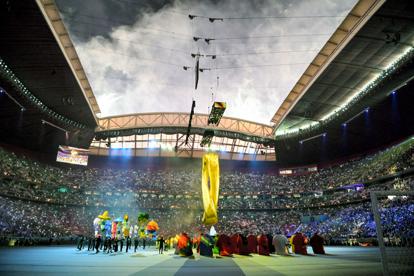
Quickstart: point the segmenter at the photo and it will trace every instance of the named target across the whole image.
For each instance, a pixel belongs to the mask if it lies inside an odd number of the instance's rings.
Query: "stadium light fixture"
[[[384,79],[389,77],[393,73],[403,64],[408,60],[409,60],[414,53],[414,47],[408,47],[402,54],[388,65],[384,70],[365,85],[364,88],[356,92],[337,108],[325,115],[322,119],[324,121],[326,120],[337,112],[346,110],[352,104],[370,91],[377,87]]]
[[[69,131],[59,126],[57,126],[57,125],[43,119],[41,121],[44,126],[46,124],[53,127],[66,133],[69,133]]]
[[[21,108],[20,109],[22,112],[25,111],[25,110],[24,106],[17,101],[14,97],[7,92],[4,88],[0,87],[0,92],[1,94],[5,94],[9,98],[17,105]]]
[[[343,123],[342,124],[343,127],[346,127],[348,123],[352,121],[356,118],[360,116],[360,115],[364,113],[366,114],[368,113],[370,108],[368,107],[366,108],[349,119]]]
[[[327,133],[325,132],[305,139],[299,141],[300,144],[304,144],[302,143],[315,139],[319,137],[326,137],[327,135]]]
[[[46,114],[50,117],[54,119],[62,122],[73,127],[85,129],[87,126],[83,124],[71,120],[59,114],[52,110],[48,107],[30,92],[27,88],[17,77],[4,61],[0,57],[0,76],[4,77],[13,87],[15,91],[26,98],[31,104],[36,106],[42,112]],[[13,98],[11,99],[22,108],[25,108]],[[2,90],[10,97],[11,97],[3,88]]]
[[[399,68],[408,61],[414,56],[414,47],[408,46],[397,58],[390,62],[382,72],[378,74],[373,78],[371,80],[367,81],[364,87],[349,97],[339,106],[323,116],[320,121],[321,123],[325,123],[333,119],[345,111],[364,96],[380,85],[384,80],[388,78]],[[276,136],[281,137],[289,135],[298,134],[299,132],[299,127],[293,129],[281,131],[277,131]],[[313,122],[308,124],[300,126],[300,129],[311,129],[321,124]]]

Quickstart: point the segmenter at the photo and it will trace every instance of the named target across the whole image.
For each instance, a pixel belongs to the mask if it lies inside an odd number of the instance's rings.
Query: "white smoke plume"
[[[206,1],[174,1],[165,5],[161,3],[157,9],[147,8],[140,10],[130,24],[119,24],[124,14],[118,10],[113,10],[113,16],[108,17],[107,1],[93,1],[98,7],[86,9],[81,5],[89,5],[89,1],[78,1],[79,6],[69,6],[68,1],[59,0],[58,4],[67,25],[102,111],[102,116],[132,113],[153,112],[190,112],[192,97],[197,101],[196,113],[208,113],[212,100],[225,101],[228,107],[224,115],[268,124],[276,111],[303,72],[317,53],[357,1],[353,0],[310,0],[270,0],[254,1],[240,0]],[[198,51],[202,54],[217,54],[217,59],[200,58],[200,68],[222,69],[200,72],[199,88],[194,92],[194,73],[192,69],[183,70],[183,66],[194,67],[195,59],[189,55]],[[281,16],[285,18],[217,20],[212,23],[206,18],[197,17],[190,21],[188,14],[200,15],[217,18],[227,17],[270,17]],[[103,35],[92,35],[84,37],[92,26],[108,27],[113,22],[118,22]],[[123,8],[123,13],[139,1],[117,1]],[[235,39],[213,40],[208,44],[202,39],[195,42],[193,36],[205,38],[245,38]],[[79,10],[86,10],[84,18],[70,16]],[[312,18],[296,18],[300,16],[311,16]],[[312,17],[323,15],[338,17]],[[82,24],[82,20],[89,24]]]

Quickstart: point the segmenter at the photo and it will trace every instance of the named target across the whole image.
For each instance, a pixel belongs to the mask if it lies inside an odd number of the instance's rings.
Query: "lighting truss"
[[[210,146],[213,138],[214,136],[214,130],[210,130],[206,129],[204,132],[203,137],[200,143],[201,148],[202,147],[206,146]]]
[[[322,133],[318,135],[313,136],[299,141],[300,144],[302,144],[307,141],[309,141],[315,139],[319,137],[326,137],[327,133],[325,132],[323,133]]]
[[[369,112],[369,108],[368,107],[366,108],[360,112],[349,119],[342,124],[344,126],[346,126],[349,122],[353,121],[353,120],[361,115],[361,114]]]
[[[226,109],[226,103],[224,102],[214,102],[208,119],[208,123],[209,125],[211,124],[218,125]]]

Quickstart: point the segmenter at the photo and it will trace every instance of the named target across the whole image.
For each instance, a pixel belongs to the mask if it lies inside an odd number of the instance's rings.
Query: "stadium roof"
[[[0,57],[8,67],[17,77],[28,90],[49,108],[77,122],[92,126],[96,125],[95,113],[100,111],[94,97],[85,74],[69,37],[52,1],[43,0],[37,1],[18,1],[10,2],[10,11],[6,8],[2,9],[0,32]]]
[[[0,85],[7,96],[2,95],[0,120],[3,129],[8,129],[6,140],[12,140],[22,135],[24,129],[24,137],[20,137],[22,141],[33,148],[38,144],[32,142],[38,140],[41,133],[41,122],[48,121],[66,130],[79,133],[79,129],[93,128],[98,124],[95,114],[99,109],[75,50],[55,8],[54,1],[40,0],[38,1],[2,1],[0,7],[0,56],[1,60]],[[84,145],[88,145],[87,141],[83,141]],[[24,110],[20,115],[20,109]],[[62,137],[66,136],[61,132]]]
[[[317,127],[320,122],[324,122],[346,110],[367,93],[378,85],[382,85],[381,81],[412,59],[414,38],[414,11],[411,1],[395,0],[384,2],[385,1],[361,1],[357,4],[317,56],[299,80],[274,116],[272,121],[276,123],[277,135],[282,135],[290,133],[297,133],[310,127]],[[395,87],[389,87],[390,91],[384,91],[370,95],[372,104],[372,98],[379,100],[387,95],[394,88],[410,80],[413,76],[412,72],[395,82]],[[353,112],[348,112],[348,116],[353,116]]]

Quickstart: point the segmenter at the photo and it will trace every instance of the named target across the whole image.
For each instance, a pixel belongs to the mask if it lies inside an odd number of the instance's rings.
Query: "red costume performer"
[[[220,256],[231,256],[233,253],[233,249],[230,237],[226,235],[222,234],[223,235],[219,235],[217,243],[218,249],[219,247],[219,252]]]
[[[244,255],[249,255],[250,253],[248,246],[248,242],[246,237],[244,237],[240,234],[236,234],[232,237],[234,237],[235,242],[238,252],[237,254]]]
[[[317,233],[319,232],[316,232],[310,239],[310,244],[315,255],[316,254],[325,254],[324,248],[323,243],[324,245],[324,238]]]
[[[178,239],[177,248],[180,256],[191,256],[193,255],[192,248],[192,243],[190,238],[186,233],[182,233],[179,237]]]
[[[238,245],[238,234],[234,234],[231,238],[232,250],[234,254],[240,254],[239,248]]]
[[[258,254],[261,255],[269,256],[270,252],[269,251],[269,247],[268,240],[266,235],[259,235],[258,238]]]
[[[294,235],[292,243],[293,243],[294,247],[294,253],[297,254],[307,255],[307,248],[306,243],[307,245],[307,239],[305,235],[299,232]]]
[[[257,253],[257,237],[253,235],[249,235],[247,238],[248,244],[248,248],[250,253]]]

